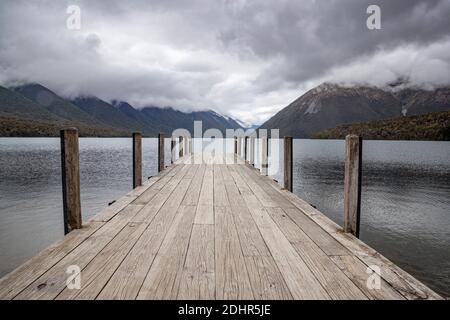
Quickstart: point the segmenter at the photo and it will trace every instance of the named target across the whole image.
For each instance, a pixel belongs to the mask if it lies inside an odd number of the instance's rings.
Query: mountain
[[[450,88],[443,88],[432,91],[411,88],[407,89],[383,89],[372,87],[357,86],[353,87],[344,87],[333,84],[325,83],[312,89],[283,109],[266,122],[260,128],[268,129],[280,128],[280,136],[288,135],[299,138],[308,138],[321,131],[341,125],[373,121],[399,117],[403,115],[411,115],[425,114],[430,112],[450,110]]]
[[[183,112],[170,108],[148,107],[141,109],[136,109],[128,103],[123,101],[114,101],[110,103],[93,96],[76,98],[70,101],[59,96],[49,89],[39,84],[29,84],[8,89],[0,86],[0,121],[2,125],[0,136],[58,136],[60,127],[69,126],[74,126],[79,129],[80,135],[89,136],[128,136],[135,131],[140,131],[146,136],[156,136],[160,131],[170,135],[174,129],[183,128],[193,132],[193,121],[202,119],[204,131],[211,128],[216,128],[225,133],[225,129],[229,128],[236,129],[241,127],[238,121],[221,115],[211,110],[191,112]]]
[[[105,126],[96,121],[88,114],[76,106],[56,94],[49,89],[39,84],[33,83],[35,84],[28,84],[12,88],[11,89],[45,108],[46,110],[62,119],[69,121],[75,124],[81,124],[88,126],[100,127]]]
[[[202,121],[202,126],[203,132],[208,129],[215,128],[220,130],[224,135],[226,129],[237,129],[242,127],[233,119],[225,117],[211,110],[205,111],[198,111],[187,113],[176,110],[172,108],[144,107],[140,112],[148,121],[157,120],[162,131],[167,132],[171,132],[176,129],[181,128],[187,129],[193,134],[193,129],[194,121]]]
[[[29,119],[45,121],[63,121],[60,117],[54,114],[49,111],[44,107],[27,98],[22,95],[4,87],[0,86],[0,116],[5,117],[17,118],[24,119]]]
[[[315,134],[313,138],[324,139],[345,139],[346,135],[351,134],[356,134],[361,136],[367,140],[420,140],[437,141],[439,140],[450,141],[450,111],[436,112],[423,115],[417,115],[385,120],[381,120],[365,123],[340,126],[332,129],[328,129]]]

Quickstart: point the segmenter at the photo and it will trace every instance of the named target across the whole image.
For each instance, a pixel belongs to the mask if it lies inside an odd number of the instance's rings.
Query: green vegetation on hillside
[[[59,137],[61,128],[72,126],[74,126],[69,123],[66,125],[60,123],[30,120],[5,117],[0,117],[0,137]],[[131,132],[98,128],[92,128],[81,126],[76,126],[79,131],[79,136],[112,137],[130,136]]]
[[[368,140],[405,140],[450,141],[450,111],[439,112],[416,116],[403,117],[385,120],[376,121],[365,123],[339,126],[335,128],[324,130],[314,135],[315,139],[344,139],[347,134],[357,134]]]

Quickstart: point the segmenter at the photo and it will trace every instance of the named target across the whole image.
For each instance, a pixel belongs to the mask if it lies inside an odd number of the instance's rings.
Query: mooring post
[[[179,158],[182,158],[183,156],[184,149],[183,146],[183,136],[180,136],[179,139]]]
[[[80,229],[82,225],[80,190],[79,156],[79,151],[78,130],[75,128],[68,128],[60,131],[61,155],[62,177],[63,208],[64,222],[64,233],[66,234],[75,229]]]
[[[261,140],[262,144],[261,149],[261,174],[267,176],[268,174],[268,137],[262,137]]]
[[[293,191],[293,138],[291,137],[284,137],[284,188],[291,192]]]
[[[159,133],[158,136],[158,172],[160,172],[164,170],[165,159],[164,150],[164,135],[163,133]]]
[[[356,135],[347,135],[346,140],[345,167],[344,194],[344,232],[352,234],[359,238],[360,226],[361,189],[362,163],[362,138]]]
[[[134,132],[132,138],[133,136],[133,188],[135,188],[142,185],[142,136],[140,132]]]
[[[248,138],[246,135],[244,138],[244,162],[248,161],[247,160],[248,148]]]
[[[173,135],[172,134],[171,141],[171,163],[173,164],[175,162],[176,158],[176,137]]]
[[[253,167],[255,163],[255,137],[251,137],[250,140],[250,163]]]

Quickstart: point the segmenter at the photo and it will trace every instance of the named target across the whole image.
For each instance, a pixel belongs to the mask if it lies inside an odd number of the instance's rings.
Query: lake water
[[[445,295],[450,295],[450,142],[393,142],[365,141],[363,149],[363,178],[361,224],[361,239],[435,290]],[[59,138],[0,138],[0,277],[63,236],[62,204]],[[89,219],[109,203],[130,191],[132,186],[131,139],[123,138],[80,138],[81,199],[84,220]],[[294,140],[294,192],[317,208],[337,223],[343,225],[344,141]],[[156,174],[157,139],[143,139],[143,178]],[[170,142],[166,140],[166,164],[170,163]],[[281,166],[272,176],[281,183]],[[281,147],[279,153],[281,159],[282,151]]]

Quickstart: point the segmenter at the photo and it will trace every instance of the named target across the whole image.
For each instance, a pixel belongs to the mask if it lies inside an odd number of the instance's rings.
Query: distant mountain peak
[[[311,137],[314,133],[341,125],[381,120],[409,115],[415,115],[450,110],[450,87],[431,90],[411,87],[407,79],[400,79],[389,87],[381,88],[365,85],[343,85],[331,83],[324,83],[310,90],[283,109],[263,124],[260,128],[269,129],[280,129],[280,136],[287,135],[298,137]]]

